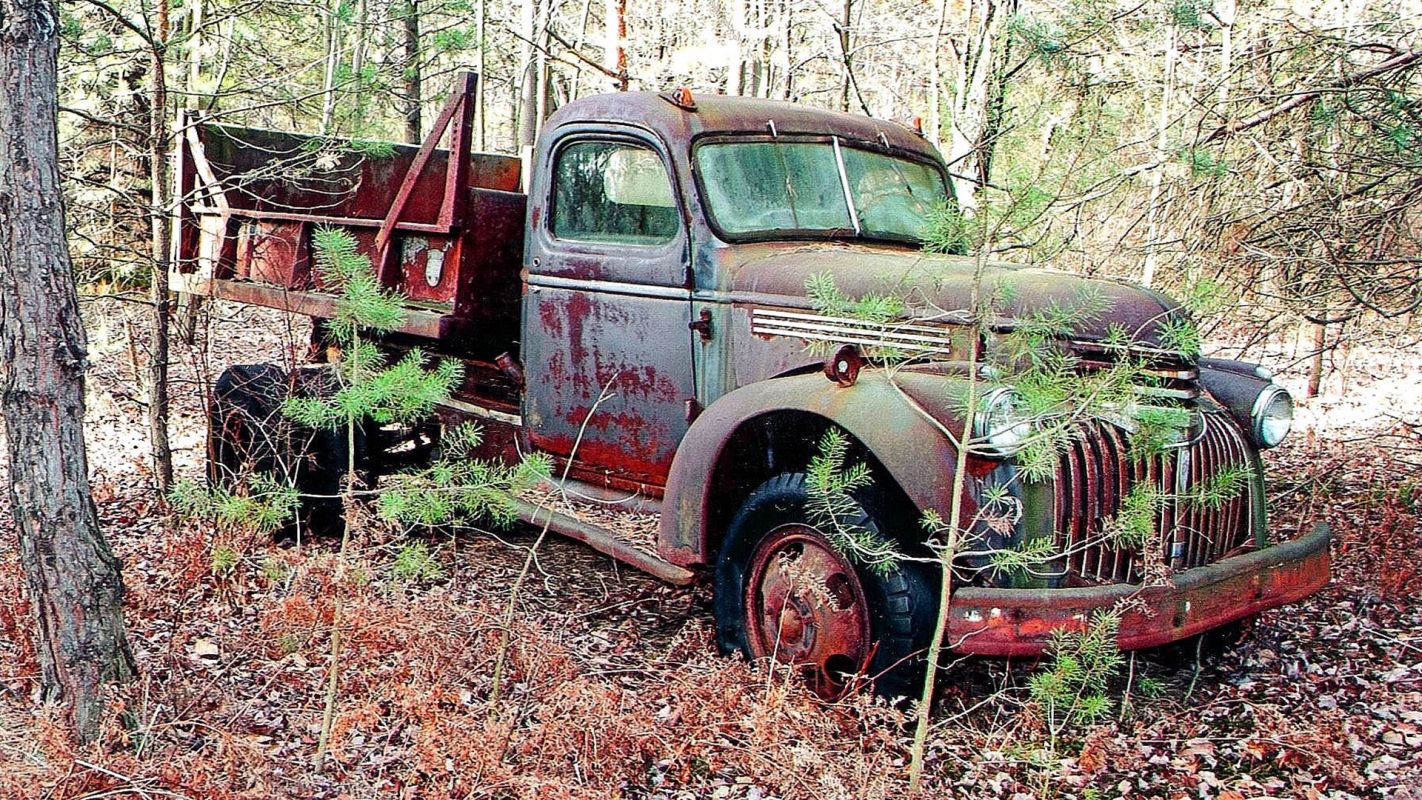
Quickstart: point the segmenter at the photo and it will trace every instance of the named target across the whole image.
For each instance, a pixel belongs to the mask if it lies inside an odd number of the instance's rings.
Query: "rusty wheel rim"
[[[779,527],[766,535],[753,551],[746,588],[747,633],[753,657],[770,658],[796,667],[814,692],[829,699],[838,699],[849,689],[852,677],[865,671],[871,653],[868,610],[862,585],[852,565],[816,529],[799,523]]]

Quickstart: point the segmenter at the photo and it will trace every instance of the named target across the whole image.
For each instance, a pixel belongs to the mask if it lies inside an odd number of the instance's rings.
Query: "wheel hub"
[[[848,689],[852,676],[865,670],[870,656],[869,615],[862,586],[852,566],[819,531],[807,525],[793,524],[774,529],[760,542],[752,556],[746,591],[747,625],[752,653],[757,658],[770,657],[799,669],[812,689],[824,697],[838,698]]]

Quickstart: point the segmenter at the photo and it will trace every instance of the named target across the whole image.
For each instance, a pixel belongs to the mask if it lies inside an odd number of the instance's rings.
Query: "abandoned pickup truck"
[[[438,415],[442,426],[475,419],[485,431],[482,456],[510,461],[539,450],[570,476],[564,494],[595,507],[595,514],[530,502],[524,516],[671,583],[713,582],[718,639],[723,649],[792,663],[825,695],[869,680],[882,692],[907,692],[921,676],[938,611],[940,576],[931,558],[873,570],[836,548],[810,515],[806,471],[827,431],[838,430],[875,480],[853,496],[857,524],[872,536],[922,554],[925,511],[948,517],[964,408],[955,390],[967,377],[972,347],[988,355],[1017,319],[1095,288],[1110,310],[1055,343],[1081,370],[1106,368],[1121,350],[1103,345],[1114,327],[1134,332],[1130,352],[1152,377],[1144,395],[1189,413],[1191,431],[1161,455],[1135,457],[1119,424],[1084,420],[1046,481],[1014,481],[1012,390],[993,390],[968,437],[992,445],[968,458],[961,506],[971,518],[992,482],[1008,488],[1022,512],[992,531],[998,547],[1022,547],[1044,536],[1062,556],[1045,575],[974,569],[953,583],[946,641],[955,653],[1007,656],[1041,655],[1055,629],[1081,627],[1096,609],[1119,606],[1121,648],[1149,648],[1196,636],[1312,594],[1329,580],[1329,532],[1268,527],[1260,453],[1285,437],[1293,414],[1290,395],[1253,364],[1188,357],[1167,347],[1159,331],[1187,313],[1159,294],[1120,283],[992,262],[985,280],[1011,280],[1012,302],[986,331],[939,316],[885,322],[829,313],[811,301],[806,281],[825,275],[849,298],[908,286],[928,308],[965,308],[976,268],[971,257],[926,254],[920,240],[932,210],[952,203],[945,163],[923,136],[903,125],[780,102],[675,92],[609,94],[571,102],[551,116],[528,160],[470,151],[473,77],[465,75],[422,146],[337,146],[317,137],[184,120],[177,176],[181,204],[174,277],[178,291],[287,310],[319,321],[333,314],[335,299],[313,266],[312,232],[324,225],[347,230],[370,257],[382,283],[407,298],[407,317],[384,344],[461,360],[464,382]],[[1152,516],[1157,553],[1115,546],[1098,535],[1143,482],[1176,499],[1219,470],[1234,467],[1248,476],[1242,491],[1214,505],[1164,501]],[[233,366],[218,382],[212,449],[227,454],[262,421],[225,419],[254,405],[240,378],[283,382],[276,365]],[[438,425],[423,438],[366,436],[368,480],[409,453],[437,447]],[[313,495],[338,484],[318,458],[296,476]],[[905,356],[891,371],[856,350],[887,345]],[[645,537],[629,536],[617,515],[655,521]]]

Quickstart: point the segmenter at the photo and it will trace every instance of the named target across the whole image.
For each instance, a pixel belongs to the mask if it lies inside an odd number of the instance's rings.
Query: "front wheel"
[[[855,686],[861,676],[868,679],[879,694],[889,696],[913,695],[921,689],[927,662],[925,652],[936,620],[937,582],[927,564],[901,560],[872,570],[839,550],[811,519],[806,475],[788,472],[766,482],[747,498],[730,526],[717,563],[715,583],[715,608],[719,646],[726,652],[741,652],[753,659],[770,658],[795,668],[814,692],[828,699],[838,698]],[[876,498],[866,497],[841,524],[854,526],[863,536],[886,541],[892,517]]]

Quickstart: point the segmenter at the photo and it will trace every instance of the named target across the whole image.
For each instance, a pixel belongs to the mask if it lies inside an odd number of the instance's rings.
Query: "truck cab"
[[[384,342],[392,351],[417,347],[465,362],[465,383],[440,413],[441,426],[472,419],[487,428],[485,456],[510,461],[531,450],[548,453],[570,477],[560,494],[598,503],[599,515],[528,501],[522,516],[675,583],[713,583],[719,640],[723,649],[795,663],[815,689],[833,696],[865,677],[886,693],[911,692],[938,617],[943,576],[919,523],[925,514],[949,516],[960,444],[1012,428],[965,428],[959,390],[1017,320],[1092,292],[1108,311],[1080,321],[1056,343],[1079,369],[1109,369],[1113,359],[1129,357],[1145,365],[1142,395],[1191,415],[1190,433],[1164,454],[1140,459],[1129,447],[1129,430],[1108,420],[1084,420],[1048,480],[1023,481],[1009,449],[981,448],[967,458],[960,505],[970,520],[988,497],[1010,496],[1018,510],[1007,524],[971,527],[972,550],[1015,548],[1046,538],[1060,555],[1042,575],[1003,575],[968,564],[953,583],[946,635],[958,652],[1000,656],[1041,654],[1055,629],[1081,627],[1095,610],[1118,609],[1122,648],[1152,647],[1193,636],[1306,596],[1328,581],[1328,532],[1322,528],[1289,540],[1268,529],[1260,451],[1281,441],[1292,407],[1286,393],[1255,365],[1200,358],[1172,349],[1166,331],[1188,315],[1167,297],[1128,284],[923,250],[925,232],[953,203],[946,167],[936,150],[912,128],[871,118],[758,99],[644,91],[572,101],[547,120],[529,162],[469,150],[472,78],[465,78],[422,147],[392,146],[381,152],[313,137],[187,121],[177,178],[181,198],[174,281],[181,291],[284,309],[320,320],[332,313],[334,298],[312,266],[311,232],[321,224],[351,230],[386,285],[408,297],[407,321]],[[817,514],[807,471],[829,435],[873,476],[845,510],[858,533],[916,557],[873,569],[843,547]],[[1139,484],[1180,499],[1224,468],[1248,471],[1243,491],[1208,508],[1168,499],[1153,517],[1150,551],[1114,546],[1100,535]],[[900,297],[905,312],[889,320],[827,309],[815,286],[853,297]],[[987,332],[966,323],[976,275],[1014,288]],[[218,381],[214,449],[233,453],[224,410],[251,406]],[[639,543],[600,519],[623,512],[655,523]],[[1116,330],[1131,331],[1128,349],[1108,345]],[[871,356],[888,349],[898,355],[891,369]],[[981,416],[1012,414],[1009,401]]]

